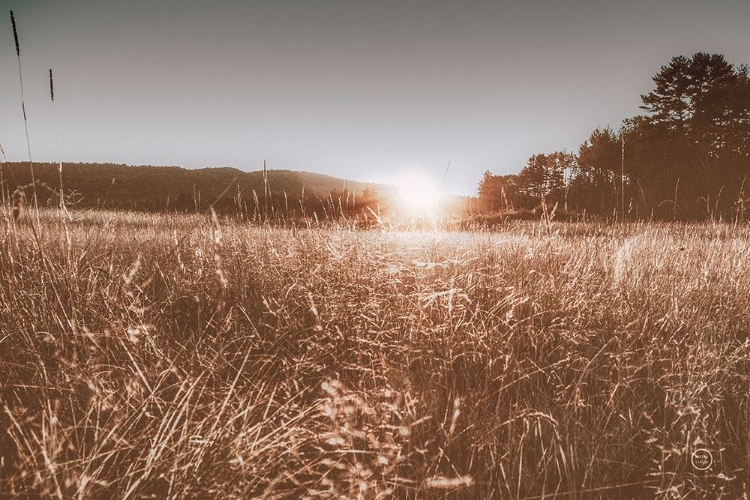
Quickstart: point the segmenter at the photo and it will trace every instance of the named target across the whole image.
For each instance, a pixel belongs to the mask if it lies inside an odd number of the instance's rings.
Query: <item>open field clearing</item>
[[[42,212],[38,220],[2,218],[0,240],[0,493],[69,498],[742,498],[750,480],[750,229],[726,225],[597,225],[524,223],[495,232],[398,232],[265,228],[205,217],[89,212],[62,219],[58,212]],[[709,450],[713,462],[703,471],[691,461],[697,449]]]

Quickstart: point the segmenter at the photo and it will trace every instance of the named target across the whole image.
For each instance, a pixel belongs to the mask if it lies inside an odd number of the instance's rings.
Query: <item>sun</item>
[[[436,215],[442,198],[442,193],[439,187],[432,178],[423,171],[414,169],[403,172],[395,178],[395,183],[398,193],[398,197],[399,205],[405,215],[416,217],[419,216],[429,216]]]

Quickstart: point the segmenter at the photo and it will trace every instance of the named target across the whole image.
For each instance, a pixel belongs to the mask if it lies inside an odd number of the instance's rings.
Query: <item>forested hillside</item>
[[[351,208],[364,206],[393,191],[392,187],[345,180],[325,175],[284,170],[267,170],[265,183],[263,171],[246,172],[233,168],[208,168],[192,170],[174,166],[130,166],[118,164],[62,163],[62,182],[67,204],[81,208],[130,209],[148,211],[202,211],[213,205],[216,210],[222,212],[241,211],[248,215],[256,211],[267,213],[300,211],[303,206],[311,210],[322,209],[327,200],[338,204],[340,197],[342,204]],[[58,165],[50,163],[33,163],[38,201],[42,206],[59,204],[60,178]],[[8,162],[2,164],[3,193],[6,200],[19,186],[24,188],[28,199],[33,193],[30,163]]]

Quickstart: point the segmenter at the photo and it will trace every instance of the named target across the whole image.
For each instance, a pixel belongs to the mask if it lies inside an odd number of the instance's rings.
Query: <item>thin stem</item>
[[[65,212],[66,208],[64,198],[63,180],[62,171],[62,165],[59,144],[59,138],[54,95],[54,86],[52,69],[49,70],[50,84],[50,94],[52,105],[54,129],[55,133],[55,140],[58,164],[59,181],[60,191],[59,198],[60,210]]]
[[[36,208],[37,202],[36,187],[33,164],[30,146],[27,117],[25,106],[25,101],[20,52],[20,47],[17,28],[13,11],[11,10],[10,12],[17,54],[19,78],[21,94],[21,101],[24,120],[25,132],[29,162],[34,201],[35,206]]]

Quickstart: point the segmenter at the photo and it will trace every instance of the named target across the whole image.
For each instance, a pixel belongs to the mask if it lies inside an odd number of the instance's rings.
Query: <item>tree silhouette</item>
[[[629,142],[634,142],[635,172],[655,203],[672,198],[686,217],[702,216],[710,200],[715,200],[717,209],[721,207],[720,192],[725,194],[724,205],[738,195],[737,188],[748,173],[750,154],[750,83],[747,66],[736,67],[727,62],[723,55],[698,53],[690,58],[677,56],[654,77],[655,89],[642,97],[647,116],[634,118],[627,123]]]
[[[594,213],[609,214],[613,213],[616,206],[618,186],[616,182],[619,178],[621,167],[621,136],[608,128],[595,130],[585,142],[580,146],[570,188],[570,203],[572,207]]]
[[[531,157],[518,176],[519,182],[519,189],[527,205],[536,205],[544,198],[549,203],[563,202],[565,198],[566,178],[566,172],[572,171],[575,167],[576,161],[575,156],[569,153],[560,151],[547,154],[538,154]]]
[[[566,205],[574,210],[611,216],[614,212],[623,189],[620,184],[624,139],[624,193],[627,206],[637,215],[661,218],[704,218],[708,216],[734,217],[741,211],[737,207],[745,205],[745,186],[750,190],[750,81],[747,65],[733,66],[722,55],[699,52],[690,57],[676,56],[653,77],[654,89],[641,97],[645,114],[626,119],[617,133],[608,128],[595,130],[580,147],[576,156],[561,152],[533,155],[515,179],[514,193],[520,207],[533,208],[545,197],[548,202],[567,201]],[[478,192],[482,206],[490,211],[499,208],[501,186],[508,192],[507,179],[487,172],[480,183]]]

